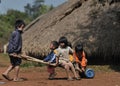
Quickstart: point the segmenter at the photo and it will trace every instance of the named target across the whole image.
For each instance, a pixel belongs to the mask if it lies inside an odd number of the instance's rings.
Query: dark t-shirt
[[[10,53],[17,53],[17,54],[21,53],[22,47],[22,38],[21,34],[22,32],[17,29],[14,31],[13,32],[9,41],[7,52]]]

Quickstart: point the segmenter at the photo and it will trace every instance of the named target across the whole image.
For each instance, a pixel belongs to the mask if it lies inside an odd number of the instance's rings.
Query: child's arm
[[[60,65],[59,64],[59,57],[56,57],[56,66]]]
[[[85,67],[81,67],[82,71],[85,72]]]
[[[49,62],[50,66],[52,64],[54,64],[54,66],[58,66],[59,64],[59,59],[60,58],[56,57],[56,62],[54,63]]]
[[[54,51],[56,58],[56,63],[55,63],[57,67],[59,65],[59,61],[60,53],[58,49],[54,50]]]
[[[73,55],[73,51],[74,52],[72,48],[68,47],[69,49],[69,54]]]
[[[79,66],[79,63],[77,61],[75,64],[75,69],[79,71],[80,72],[82,72],[82,70]]]

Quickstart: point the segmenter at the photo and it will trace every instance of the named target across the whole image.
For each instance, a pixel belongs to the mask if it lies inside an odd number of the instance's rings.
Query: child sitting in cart
[[[72,76],[71,78],[70,70],[71,70],[74,76],[75,81],[76,80],[80,80],[80,79],[77,75],[75,71],[75,69],[72,63],[69,58],[69,55],[72,54],[73,54],[73,49],[69,47],[67,38],[63,36],[59,38],[59,47],[56,49],[57,53],[56,54],[56,58],[60,59],[59,60],[59,66],[63,67],[66,71],[67,76],[67,80],[73,80]]]
[[[85,53],[83,49],[83,45],[81,43],[75,46],[75,51],[73,55],[73,56],[75,60],[75,68],[77,72],[77,74],[81,76],[81,77],[85,77],[85,72],[87,64],[87,61]]]

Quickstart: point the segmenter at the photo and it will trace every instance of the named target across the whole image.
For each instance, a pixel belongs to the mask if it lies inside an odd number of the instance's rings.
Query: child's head
[[[59,45],[57,41],[51,41],[50,48],[52,50],[57,49]]]
[[[82,60],[82,55],[83,49],[83,45],[81,43],[75,46],[75,52],[77,56],[80,61]]]
[[[83,45],[81,43],[75,46],[75,51],[76,53],[80,53],[83,52]]]
[[[60,47],[64,48],[68,46],[68,41],[66,37],[62,36],[61,38],[60,36],[59,43]]]
[[[18,29],[22,31],[25,26],[25,24],[23,20],[16,20],[15,25],[15,29]]]

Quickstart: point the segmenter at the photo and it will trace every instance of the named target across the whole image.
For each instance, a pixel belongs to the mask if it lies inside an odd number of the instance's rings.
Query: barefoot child
[[[70,69],[71,69],[73,73],[76,80],[79,80],[80,79],[77,75],[75,71],[74,67],[69,58],[69,54],[72,54],[73,52],[73,50],[68,46],[68,42],[66,37],[60,37],[59,42],[59,46],[57,50],[56,48],[57,54],[56,55],[58,59],[59,57],[59,61],[60,67],[61,65],[64,69],[65,68],[68,78],[68,80],[73,80],[73,79],[70,75],[70,73],[69,75]]]
[[[57,41],[53,41],[50,43],[50,47],[51,51],[48,55],[44,60],[45,62],[56,63],[56,66],[58,62],[56,62],[56,54],[55,56],[56,50],[54,49],[58,48],[58,44],[59,45]],[[48,72],[51,74],[49,74],[49,78],[47,78],[51,80],[54,79],[55,74],[56,76],[55,70],[55,66],[48,65],[47,70],[48,68]]]
[[[85,73],[84,75],[87,64],[87,61],[85,53],[83,49],[83,45],[81,44],[79,44],[75,46],[75,51],[73,55],[73,56],[75,60],[75,68],[78,72],[78,75],[80,72],[80,76],[83,77],[84,77]]]

